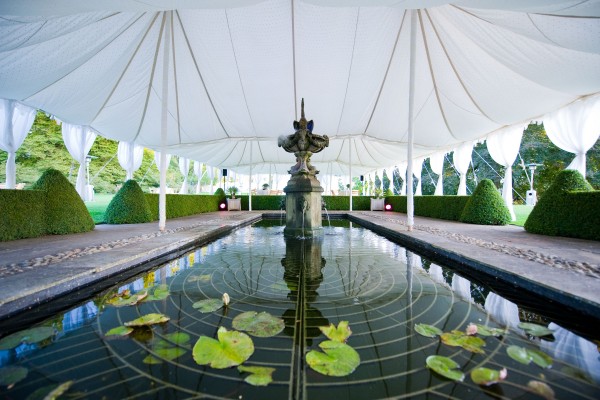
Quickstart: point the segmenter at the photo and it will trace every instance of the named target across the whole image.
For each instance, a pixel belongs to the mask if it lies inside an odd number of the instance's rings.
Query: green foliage
[[[152,221],[152,216],[144,195],[143,191],[135,180],[128,180],[112,199],[107,208],[105,214],[105,222],[109,224],[121,224],[142,223]]]
[[[277,196],[267,195],[252,195],[252,208],[254,211],[259,210],[280,210],[281,208],[280,204],[282,200],[286,200],[284,195]],[[249,210],[249,196],[246,195],[236,196],[241,199],[241,206],[242,210]]]
[[[458,221],[463,210],[470,196],[414,196],[414,213],[418,216]],[[391,205],[394,212],[407,213],[407,196],[388,196],[385,203]]]
[[[470,197],[460,217],[461,222],[484,225],[507,225],[511,220],[511,215],[501,196],[492,181],[488,179],[485,179],[480,182],[475,191]]]
[[[46,233],[45,226],[45,211],[44,204],[46,199],[45,192],[28,190],[6,190],[0,190],[0,223],[0,241],[4,241],[42,236]]]
[[[214,197],[215,195],[218,199],[218,203],[223,202],[226,200],[226,196],[225,191],[221,188],[217,188],[214,193]],[[217,208],[218,210],[218,205]]]
[[[218,206],[220,199],[217,195],[190,195],[166,194],[166,218],[169,219],[209,212],[213,212],[218,210]],[[145,193],[144,195],[152,216],[152,220],[159,220],[159,194]]]
[[[526,221],[524,227],[529,232],[555,236],[575,237],[596,240],[600,240],[600,191],[593,191],[591,186],[578,171],[570,170],[565,170],[560,173],[552,184],[539,200]]]
[[[46,232],[52,234],[65,234],[92,231],[95,225],[83,201],[73,186],[62,173],[54,169],[48,169],[33,186],[33,190],[40,190],[46,193],[45,211],[46,213]]]

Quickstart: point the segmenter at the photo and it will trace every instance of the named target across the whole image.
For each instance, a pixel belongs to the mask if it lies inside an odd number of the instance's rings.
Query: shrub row
[[[428,217],[456,221],[460,220],[461,214],[467,203],[469,196],[414,196],[414,214],[418,216]],[[407,213],[407,196],[389,196],[385,198],[386,204],[390,204],[393,211]]]
[[[219,203],[220,197],[216,195],[193,195],[171,194],[166,194],[166,219],[175,218],[197,214],[217,211]],[[159,194],[145,193],[145,198],[151,213],[152,219],[155,221],[159,219]]]
[[[5,241],[26,238],[37,237],[46,234],[45,207],[46,195],[44,191],[24,190],[7,190],[0,190],[0,225],[0,241]]]
[[[254,195],[252,198],[252,208],[254,211],[269,210],[281,210],[281,206],[282,202],[285,202],[285,195],[280,195],[276,196],[272,195]],[[321,196],[326,205],[327,211],[345,211],[349,210],[349,196]],[[353,210],[370,210],[370,197],[362,196],[353,197]],[[249,195],[240,195],[235,197],[241,199],[241,206],[242,210],[249,210]]]

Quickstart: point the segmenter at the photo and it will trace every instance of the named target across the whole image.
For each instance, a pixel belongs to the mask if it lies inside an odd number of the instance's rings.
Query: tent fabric
[[[91,128],[83,126],[70,124],[63,122],[61,125],[63,140],[70,155],[79,163],[79,167],[77,175],[75,189],[84,201],[91,201],[90,194],[86,189],[86,158],[97,136],[95,132]]]
[[[422,171],[422,167],[424,159],[422,158],[418,158],[413,160],[413,174],[417,181],[417,184],[414,195],[418,196],[422,195],[422,179],[421,175]]]
[[[154,154],[154,162],[159,172],[160,172],[160,157],[161,153],[159,151],[155,151]],[[171,156],[171,154],[166,154],[166,161],[167,171],[170,164]]]
[[[438,175],[438,179],[435,190],[434,195],[443,195],[443,171],[444,159],[445,153],[441,152],[433,155],[429,157],[430,162],[430,166],[433,172]]]
[[[453,155],[453,163],[456,169],[460,175],[459,186],[458,185],[457,195],[467,195],[466,177],[471,160],[472,151],[473,147],[472,143],[465,143],[460,146],[454,150]]]
[[[487,137],[486,145],[490,155],[495,162],[505,167],[505,172],[502,189],[502,196],[505,203],[510,212],[512,221],[516,220],[513,204],[512,166],[518,156],[523,132],[526,126],[519,125],[505,128]]]
[[[190,160],[183,157],[179,157],[178,163],[179,167],[179,169],[184,179],[182,183],[182,185],[179,192],[181,194],[188,194],[188,179],[190,164]]]
[[[90,126],[104,136],[161,151],[161,110],[164,102],[168,110],[166,152],[241,173],[266,173],[273,165],[283,172],[294,164],[294,157],[277,147],[277,137],[293,133],[292,120],[298,120],[300,99],[305,98],[307,118],[315,120],[315,133],[329,135],[330,147],[313,156],[312,162],[318,169],[331,162],[333,175],[361,174],[406,160],[409,54],[412,9],[416,9],[414,120],[414,157],[426,157],[485,137],[496,129],[533,120],[586,96],[600,92],[600,0],[456,0],[350,0],[154,0],[146,3],[133,0],[58,0],[45,5],[36,0],[0,1],[0,98],[13,99],[55,115],[72,124]],[[170,52],[163,58],[165,27],[170,27]],[[168,85],[168,98],[162,99],[163,83]],[[168,70],[163,76],[163,60],[167,60]]]
[[[586,153],[593,146],[600,136],[600,95],[588,98],[579,100],[568,106],[552,113],[544,117],[544,125],[548,136],[555,145],[560,148],[576,155],[567,168],[577,170],[585,177],[586,175]]]
[[[196,194],[200,194],[201,190],[201,178],[203,174],[203,164],[197,161],[194,161],[193,168],[194,174],[197,178],[197,182],[195,192]]]
[[[16,163],[15,165],[16,152],[22,144],[33,124],[36,113],[35,109],[27,106],[15,101],[0,99],[0,149],[8,153],[6,164],[6,189],[14,189],[16,184]]]
[[[117,157],[120,165],[126,172],[126,180],[132,180],[134,172],[140,168],[143,158],[143,147],[130,142],[119,142],[117,153]]]

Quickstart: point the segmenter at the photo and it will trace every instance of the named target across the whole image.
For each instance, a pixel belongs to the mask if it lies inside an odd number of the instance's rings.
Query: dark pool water
[[[66,312],[50,317],[40,325],[52,327],[52,336],[40,342],[0,351],[0,369],[18,365],[27,369],[27,376],[12,387],[0,386],[0,399],[25,399],[41,388],[51,389],[64,382],[74,381],[60,399],[327,399],[331,400],[399,398],[422,399],[541,399],[526,388],[529,381],[542,381],[551,387],[557,399],[600,399],[600,366],[598,348],[593,338],[577,336],[556,321],[508,300],[480,283],[475,283],[442,266],[436,265],[361,227],[327,227],[321,240],[285,240],[278,222],[265,222],[240,230],[128,282],[123,282]],[[216,337],[218,327],[232,328],[232,319],[244,311],[265,311],[285,321],[285,330],[271,338],[252,337],[256,350],[244,365],[275,367],[273,383],[266,387],[251,387],[236,368],[218,369],[195,364],[191,349],[200,336]],[[328,377],[314,371],[305,363],[305,354],[327,339],[317,327],[347,320],[353,333],[346,342],[360,354],[361,364],[346,377]],[[484,354],[476,354],[415,333],[414,325],[421,323],[433,325],[446,332],[465,329],[470,322],[509,330],[502,338],[485,337]],[[166,299],[117,308],[105,303],[110,294],[127,289],[133,293],[164,283],[170,291]],[[167,323],[155,325],[134,337],[111,339],[104,336],[108,330],[147,313],[163,313],[171,318]],[[466,376],[463,382],[450,381],[427,369],[425,359],[431,355],[444,355],[456,361]],[[540,350],[552,357],[553,365],[548,369],[519,363],[508,356],[506,350],[511,345]],[[183,354],[173,360],[161,359],[156,344],[177,332],[187,333],[192,340],[182,346]],[[509,371],[505,381],[488,387],[479,386],[470,379],[469,372],[478,367]],[[220,298],[225,291],[232,299],[228,308],[202,314],[191,305],[206,298]],[[517,325],[522,321],[536,322],[554,330],[553,336],[541,338],[526,335]],[[154,355],[158,364],[143,363],[147,355]]]

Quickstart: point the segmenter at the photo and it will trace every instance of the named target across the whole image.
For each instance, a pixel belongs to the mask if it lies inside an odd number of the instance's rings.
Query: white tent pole
[[[165,12],[163,16],[165,21],[164,28],[165,37],[164,35],[162,90],[161,135],[160,168],[159,212],[159,230],[164,232],[166,225],[166,155],[167,133],[168,95],[168,80],[169,58],[170,48],[171,12]]]
[[[249,190],[249,211],[252,211],[252,171],[253,159],[252,155],[253,153],[253,149],[252,142],[250,142],[250,169],[248,186]]]
[[[417,10],[410,10],[411,14],[410,59],[409,92],[408,119],[408,123],[407,166],[407,230],[412,232],[414,223],[414,206],[412,161],[413,155],[413,144],[414,134],[413,130],[414,126],[413,120],[414,114],[414,88],[415,84],[414,80],[415,70],[415,57]]]
[[[349,196],[350,194],[349,203],[349,210],[353,212],[352,192],[352,146],[352,142],[350,138],[349,141],[349,183],[350,181],[349,188]]]

